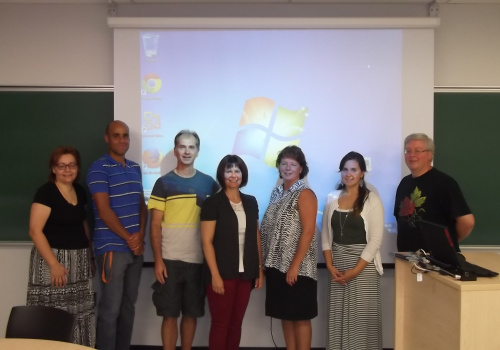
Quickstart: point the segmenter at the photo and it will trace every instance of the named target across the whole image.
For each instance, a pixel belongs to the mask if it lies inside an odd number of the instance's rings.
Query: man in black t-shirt
[[[398,226],[397,247],[399,251],[415,251],[427,248],[422,238],[418,224],[421,219],[448,227],[453,242],[457,250],[459,250],[458,243],[467,237],[473,229],[475,220],[456,181],[448,175],[432,167],[432,163],[434,152],[434,143],[427,135],[419,133],[409,135],[405,140],[405,161],[411,173],[402,179],[397,189],[394,211]]]

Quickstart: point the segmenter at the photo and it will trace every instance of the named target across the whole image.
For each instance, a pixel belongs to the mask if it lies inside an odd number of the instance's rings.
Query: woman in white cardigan
[[[329,277],[327,338],[326,349],[331,350],[335,349],[344,350],[352,349],[361,350],[382,349],[382,333],[380,276],[383,272],[379,249],[382,241],[384,226],[384,215],[382,203],[378,195],[367,188],[364,179],[366,164],[362,155],[356,152],[350,152],[340,161],[341,182],[333,196],[329,196],[329,201],[324,208],[322,227],[322,248]]]

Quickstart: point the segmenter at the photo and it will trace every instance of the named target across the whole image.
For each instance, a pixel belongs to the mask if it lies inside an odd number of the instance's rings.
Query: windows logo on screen
[[[280,150],[289,145],[298,145],[300,140],[299,137],[303,131],[306,118],[308,115],[308,108],[303,108],[296,110],[291,110],[278,106],[276,113],[274,115],[275,102],[269,98],[263,97],[257,97],[247,100],[245,103],[239,125],[240,129],[237,134],[233,148],[233,153],[238,154],[247,154],[263,160],[265,164],[273,167],[275,166],[276,158]]]

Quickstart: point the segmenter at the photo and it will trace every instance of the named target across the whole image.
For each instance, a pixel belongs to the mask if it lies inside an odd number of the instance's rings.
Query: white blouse
[[[245,233],[246,229],[246,215],[243,206],[242,202],[236,203],[230,202],[231,205],[237,217],[238,221],[239,246],[239,273],[244,272],[243,258],[244,252]]]

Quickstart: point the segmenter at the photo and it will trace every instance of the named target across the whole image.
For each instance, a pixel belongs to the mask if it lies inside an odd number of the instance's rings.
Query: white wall
[[[23,86],[52,86],[113,85],[113,32],[107,25],[107,5],[66,5],[0,4],[0,86],[18,85]]]
[[[107,5],[62,5],[0,4],[0,86],[48,86],[113,85],[113,33],[106,23]],[[494,39],[500,32],[500,4],[440,4],[441,25],[436,31],[435,44],[435,86],[500,86],[500,42]],[[161,9],[168,8],[163,13],[173,16],[197,15],[202,16],[227,16],[231,15],[250,16],[346,16],[426,16],[425,6],[385,5],[381,6],[359,5],[299,5],[294,6],[272,5],[221,5],[213,6],[189,4],[181,5],[175,4],[170,7],[153,7],[156,15],[160,15]],[[119,15],[152,15],[144,6],[131,6],[120,7]]]
[[[500,31],[500,4],[465,5],[457,4],[442,4],[440,8],[441,25],[435,32],[435,86],[490,87],[500,87],[500,42],[498,38]]]
[[[25,5],[0,4],[0,87],[5,86],[94,86],[113,84],[112,30],[106,25],[107,5]],[[441,4],[440,9],[441,26],[436,30],[435,65],[435,86],[500,86],[500,76],[500,4],[465,5],[455,4]],[[237,15],[256,16],[260,15],[285,16],[425,16],[425,8],[421,6],[339,6],[325,6],[302,5],[282,7],[270,5],[240,7],[236,6],[214,7],[192,4],[185,6],[176,5],[168,8],[170,15]],[[11,306],[25,304],[30,245],[4,245],[0,246],[0,336],[2,336]],[[141,282],[133,344],[157,345],[161,343],[159,333],[161,320],[156,316],[151,300],[150,286],[154,279],[152,269],[145,268]],[[241,346],[271,346],[269,319],[263,317],[264,291],[254,291],[245,321]],[[393,287],[394,273],[389,269],[382,278],[384,337],[384,347],[393,348]],[[313,321],[313,347],[324,347],[326,288],[326,270],[319,270],[319,293],[320,315]],[[200,320],[195,342],[196,347],[206,345],[209,326],[209,316]],[[273,335],[279,347],[284,344],[279,323],[273,320]],[[122,7],[119,15],[133,15],[133,7]],[[136,15],[145,15],[148,11],[142,6]]]

